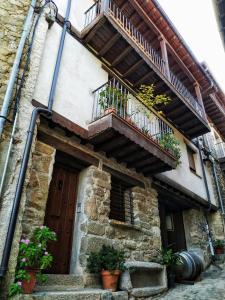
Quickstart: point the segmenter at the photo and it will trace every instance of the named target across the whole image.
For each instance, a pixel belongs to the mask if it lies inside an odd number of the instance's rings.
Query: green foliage
[[[175,156],[177,160],[177,164],[181,163],[180,162],[181,155],[181,151],[179,145],[180,144],[178,140],[177,141],[171,133],[166,133],[168,134],[165,134],[159,139],[159,143],[163,149],[164,149],[170,152]]]
[[[168,267],[172,267],[182,264],[180,256],[176,253],[174,253],[172,249],[162,249],[161,252],[161,261],[160,259],[161,264],[166,265]]]
[[[9,294],[8,292],[9,297],[13,297],[15,295],[22,293],[22,282],[18,281],[19,282],[16,282],[10,285],[9,290]]]
[[[88,268],[91,273],[98,273],[103,270],[111,271],[115,270],[119,270],[121,271],[125,270],[124,262],[125,263],[124,251],[116,250],[114,247],[103,245],[99,252],[92,252],[90,255],[88,259]]]
[[[151,110],[154,106],[161,105],[161,104],[166,105],[170,103],[172,101],[170,97],[169,97],[164,94],[155,95],[155,89],[154,84],[150,84],[152,85],[141,85],[137,94],[137,97]]]
[[[224,248],[224,241],[222,240],[216,239],[218,240],[214,240],[213,243],[214,248]]]
[[[53,256],[46,250],[48,241],[56,241],[56,234],[46,226],[41,226],[36,228],[33,233],[30,239],[25,237],[21,239],[19,247],[19,251],[15,276],[15,282],[10,285],[9,292],[10,297],[18,293],[21,293],[22,291],[21,285],[23,280],[29,280],[29,275],[26,269],[39,269],[38,277],[41,281],[45,280],[46,276],[41,274],[41,271],[46,269],[46,268],[50,267],[53,261]]]
[[[108,108],[109,107],[118,107],[118,108],[122,107],[124,108],[128,100],[128,98],[127,94],[123,93],[118,89],[113,87],[107,86],[106,89],[102,90],[99,94],[99,103],[100,107],[104,110]]]

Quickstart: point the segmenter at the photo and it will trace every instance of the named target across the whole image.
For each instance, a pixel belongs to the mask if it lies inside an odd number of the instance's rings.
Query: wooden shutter
[[[131,195],[129,188],[126,184],[126,183],[121,181],[116,178],[112,177],[111,191],[110,200],[110,213],[109,217],[110,219],[114,219],[119,221],[133,223],[133,209]]]
[[[189,162],[189,166],[192,171],[196,172],[196,169],[194,156],[195,152],[187,145],[186,144],[187,148],[187,153]]]

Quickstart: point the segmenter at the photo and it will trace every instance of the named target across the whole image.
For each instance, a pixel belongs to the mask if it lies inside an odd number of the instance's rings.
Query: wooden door
[[[57,163],[54,164],[53,174],[50,186],[49,193],[46,210],[45,220],[45,224],[50,228],[56,232],[57,236],[57,242],[51,242],[48,247],[49,251],[53,254],[54,260],[51,268],[47,270],[47,273],[61,274],[65,274],[69,273],[69,268],[71,252],[72,242],[73,229],[76,205],[76,196],[78,173],[74,170]]]

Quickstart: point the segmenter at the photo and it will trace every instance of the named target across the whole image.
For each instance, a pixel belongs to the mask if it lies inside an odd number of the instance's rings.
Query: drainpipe
[[[205,171],[204,165],[201,148],[200,145],[198,137],[197,139],[197,144],[199,151],[201,165],[203,177],[205,187],[207,196],[207,198],[209,205],[208,209],[205,211],[206,227],[206,231],[207,233],[210,250],[212,257],[214,257],[215,253],[214,254],[214,250],[211,233],[208,220],[208,215],[207,215],[211,210],[211,206],[212,206],[210,194]]]
[[[33,110],[30,122],[29,128],[22,159],[16,190],[13,202],[13,206],[11,214],[10,219],[7,235],[0,268],[0,277],[3,277],[6,273],[12,245],[17,220],[23,188],[29,159],[31,147],[32,145],[34,132],[36,125],[37,118],[41,114],[52,115],[52,109],[56,88],[61,62],[64,45],[66,33],[69,26],[69,17],[71,8],[71,4],[72,0],[68,0],[65,18],[60,40],[60,43],[58,51],[57,56],[55,67],[52,80],[51,88],[48,101],[48,105],[47,109],[39,107]]]
[[[2,108],[0,114],[0,138],[1,138],[5,122],[7,120],[8,110],[11,103],[13,89],[17,75],[21,58],[26,40],[29,34],[32,25],[32,21],[34,12],[34,9],[36,5],[37,0],[32,0],[24,25],[22,33],[18,47],[16,55],[12,69],[8,83],[7,88],[3,102]]]

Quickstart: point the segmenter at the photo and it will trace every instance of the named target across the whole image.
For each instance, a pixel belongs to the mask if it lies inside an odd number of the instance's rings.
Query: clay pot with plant
[[[46,275],[42,274],[42,271],[51,266],[53,261],[53,257],[47,250],[47,242],[56,240],[56,234],[46,226],[40,226],[34,230],[32,234],[30,239],[24,236],[21,240],[19,246],[19,251],[16,270],[14,283],[11,284],[9,288],[9,297],[22,293],[27,294],[31,294],[35,287],[37,280],[43,282],[47,280]]]
[[[101,249],[97,252],[92,252],[89,257],[88,260],[88,264],[87,266],[90,273],[100,273],[102,278],[103,288],[111,291],[114,292],[117,290],[118,280],[121,273],[121,272],[125,270],[124,262],[125,263],[124,251],[118,250],[111,246],[109,246],[103,245]]]
[[[221,240],[218,239],[213,242],[213,243],[215,254],[218,255],[224,254],[224,242],[225,241]]]
[[[127,94],[121,92],[121,90],[115,87],[107,86],[106,88],[99,93],[99,103],[101,110],[103,110],[105,115],[111,113],[116,113],[120,115],[121,114],[125,115],[126,106],[128,99]]]
[[[174,253],[172,249],[162,249],[161,252],[161,258],[160,263],[166,266],[167,274],[168,286],[169,288],[173,288],[175,285],[175,271],[177,266],[181,265],[182,262],[180,257],[178,253]]]

